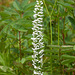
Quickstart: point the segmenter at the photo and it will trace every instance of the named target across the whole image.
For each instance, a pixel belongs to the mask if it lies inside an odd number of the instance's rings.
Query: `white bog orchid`
[[[30,38],[34,41],[32,42],[33,48],[32,47],[33,52],[33,56],[32,54],[33,61],[32,59],[33,64],[32,64],[34,67],[34,75],[43,75],[42,69],[43,63],[43,57],[44,53],[43,55],[44,50],[43,47],[44,49],[43,35],[43,31],[42,33],[43,27],[42,29],[43,25],[43,15],[44,17],[43,12],[43,4],[42,0],[36,0],[37,5],[36,3],[33,13],[34,12],[33,18],[34,16],[34,21],[32,21],[33,26],[32,31],[33,29],[33,35],[32,33],[33,38]],[[36,65],[39,64],[38,66]]]

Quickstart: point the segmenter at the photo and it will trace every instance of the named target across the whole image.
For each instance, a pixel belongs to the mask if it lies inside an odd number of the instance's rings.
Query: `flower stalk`
[[[43,29],[43,4],[42,0],[36,0],[36,4],[33,12],[34,12],[33,18],[34,16],[34,21],[32,21],[33,25],[32,31],[33,29],[33,35],[32,33],[33,38],[30,38],[34,41],[32,43],[33,45],[33,49],[32,47],[33,52],[32,59],[33,57],[32,63],[33,61],[34,71],[34,75],[43,75],[42,69],[43,63],[43,57],[44,53],[43,55],[44,50],[44,46],[43,37],[43,31],[42,33]]]

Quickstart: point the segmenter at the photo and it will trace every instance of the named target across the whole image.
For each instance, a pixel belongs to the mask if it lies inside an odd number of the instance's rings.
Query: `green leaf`
[[[15,10],[20,10],[20,5],[18,1],[14,1],[13,3],[13,7],[17,9]]]
[[[53,6],[54,2],[53,0],[49,1],[51,0],[45,0],[47,4],[48,4],[52,6]]]
[[[10,15],[19,14],[17,12],[10,8],[6,8],[8,9],[4,10],[4,12],[9,14]]]
[[[32,49],[31,48],[29,48],[23,51],[26,53],[33,53]]]
[[[2,69],[5,73],[6,72],[8,68],[7,66],[3,66]]]
[[[23,69],[23,67],[22,63],[16,62],[15,61],[12,63],[15,63],[13,64],[19,68]]]
[[[2,11],[1,13],[0,11],[0,14],[1,20],[5,20],[11,17],[10,16],[8,13]]]
[[[48,73],[46,72],[44,72],[43,75],[48,75]]]
[[[11,16],[7,13],[2,11],[3,12],[0,12],[1,17],[2,16],[6,16],[4,17]]]
[[[68,0],[63,1],[70,4],[74,4],[74,1],[70,0],[71,1]]]
[[[75,20],[70,16],[68,17],[74,30],[75,30]]]
[[[23,65],[26,61],[34,59],[31,57],[33,56],[29,56],[25,58],[22,58],[21,62]]]
[[[61,53],[69,53],[73,51],[75,50],[69,49],[71,50],[67,49],[69,50],[63,49],[65,50],[61,50]]]
[[[27,18],[32,17],[34,13],[32,12],[34,11],[28,11],[24,13],[23,18]]]
[[[29,34],[24,37],[31,38],[32,36],[32,34]]]
[[[64,59],[70,59],[75,60],[75,56],[65,55],[60,56]]]
[[[8,34],[8,38],[14,38],[12,39],[17,38],[14,34],[9,31],[8,30],[7,36]]]
[[[27,28],[32,27],[33,26],[31,21],[29,20],[20,19],[16,21],[11,23],[10,25],[13,26],[11,27],[19,31],[26,32],[27,32]]]
[[[75,51],[75,44],[73,48]]]
[[[21,62],[22,64],[25,63],[26,59],[24,58],[22,58]]]
[[[73,12],[74,14],[75,17],[75,8]]]
[[[65,7],[66,8],[73,10],[74,10],[73,6],[72,8],[70,4],[62,2],[63,1],[58,1],[58,5],[59,4]]]
[[[4,10],[4,12],[10,15],[13,14],[18,14],[14,9],[14,8],[3,6]]]
[[[64,60],[60,63],[64,65],[66,64],[68,64],[75,61],[71,59],[66,59],[68,60]]]
[[[23,9],[25,6],[26,6],[29,0],[23,0],[21,5]]]
[[[24,7],[24,11],[26,11],[30,9],[35,6],[36,2],[31,2],[33,3],[28,4]]]
[[[51,48],[63,49],[69,49],[67,48],[71,49],[74,47],[71,45],[60,45],[62,46],[56,45],[46,45]]]
[[[21,29],[18,29],[18,31],[25,32],[27,32],[27,30],[23,28],[19,28]]]
[[[23,47],[24,45],[27,49],[28,47],[28,40],[26,38],[23,43]]]
[[[5,62],[1,54],[0,57],[0,63],[4,65],[5,65]]]
[[[58,55],[52,55],[52,59],[55,60],[53,59],[58,59],[59,58]]]
[[[2,30],[3,33],[7,33],[8,29],[8,25],[6,25]]]

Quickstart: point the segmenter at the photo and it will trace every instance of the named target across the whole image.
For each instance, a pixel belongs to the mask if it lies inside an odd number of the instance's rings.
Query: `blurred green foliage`
[[[9,5],[11,6],[0,5],[1,9],[2,7],[3,9],[4,10],[0,11],[0,75],[33,75],[32,57],[31,56],[33,52],[31,48],[32,48],[32,42],[31,38],[32,36],[32,32],[33,32],[31,28],[33,27],[32,22],[34,20],[33,16],[34,12],[33,14],[34,7],[36,3],[35,0],[15,0]],[[44,32],[43,30],[44,39],[43,39],[45,46],[44,50],[43,65],[44,63],[43,68],[44,75],[64,75],[68,75],[68,70],[70,75],[72,75],[73,72],[71,71],[74,71],[75,65],[74,60],[75,62],[75,48],[73,47],[75,44],[75,1],[73,0],[57,0],[56,3],[55,2],[55,0],[43,0],[46,2],[43,4],[44,8]],[[52,26],[52,37],[53,35],[52,41],[52,45],[54,45],[53,47],[50,45],[51,41],[51,32],[50,23]],[[21,40],[21,54],[22,58],[20,61],[20,54],[19,43]],[[49,16],[51,13],[53,9],[53,11],[51,17]],[[58,24],[59,26],[59,35],[58,34]],[[66,45],[65,47],[61,47],[61,45]],[[59,41],[60,48],[58,45],[57,47]],[[67,45],[73,45],[68,47]],[[66,71],[64,70],[67,68],[68,68]],[[58,35],[59,37],[59,39],[58,40]],[[55,4],[55,8],[54,5],[54,3]],[[54,7],[54,11],[53,8],[53,6]],[[49,13],[47,11],[48,9]],[[49,54],[53,53],[52,54],[52,55]],[[20,31],[20,36],[19,34]],[[64,64],[64,69],[63,67]],[[50,20],[51,18],[51,22]]]

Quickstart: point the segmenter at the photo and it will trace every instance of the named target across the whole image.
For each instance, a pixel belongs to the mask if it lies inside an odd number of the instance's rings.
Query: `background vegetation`
[[[31,28],[33,27],[32,22],[34,20],[33,17],[34,12],[33,14],[34,7],[36,3],[35,0],[0,0],[0,75],[33,75],[32,57],[30,56],[33,54],[32,47],[32,41],[31,39],[33,30],[32,32]],[[44,27],[44,31],[43,31],[45,48],[43,49],[45,50],[43,59],[43,67],[42,71],[44,72],[44,75],[75,75],[75,39],[75,0],[43,0],[44,4],[43,3],[44,9]]]

